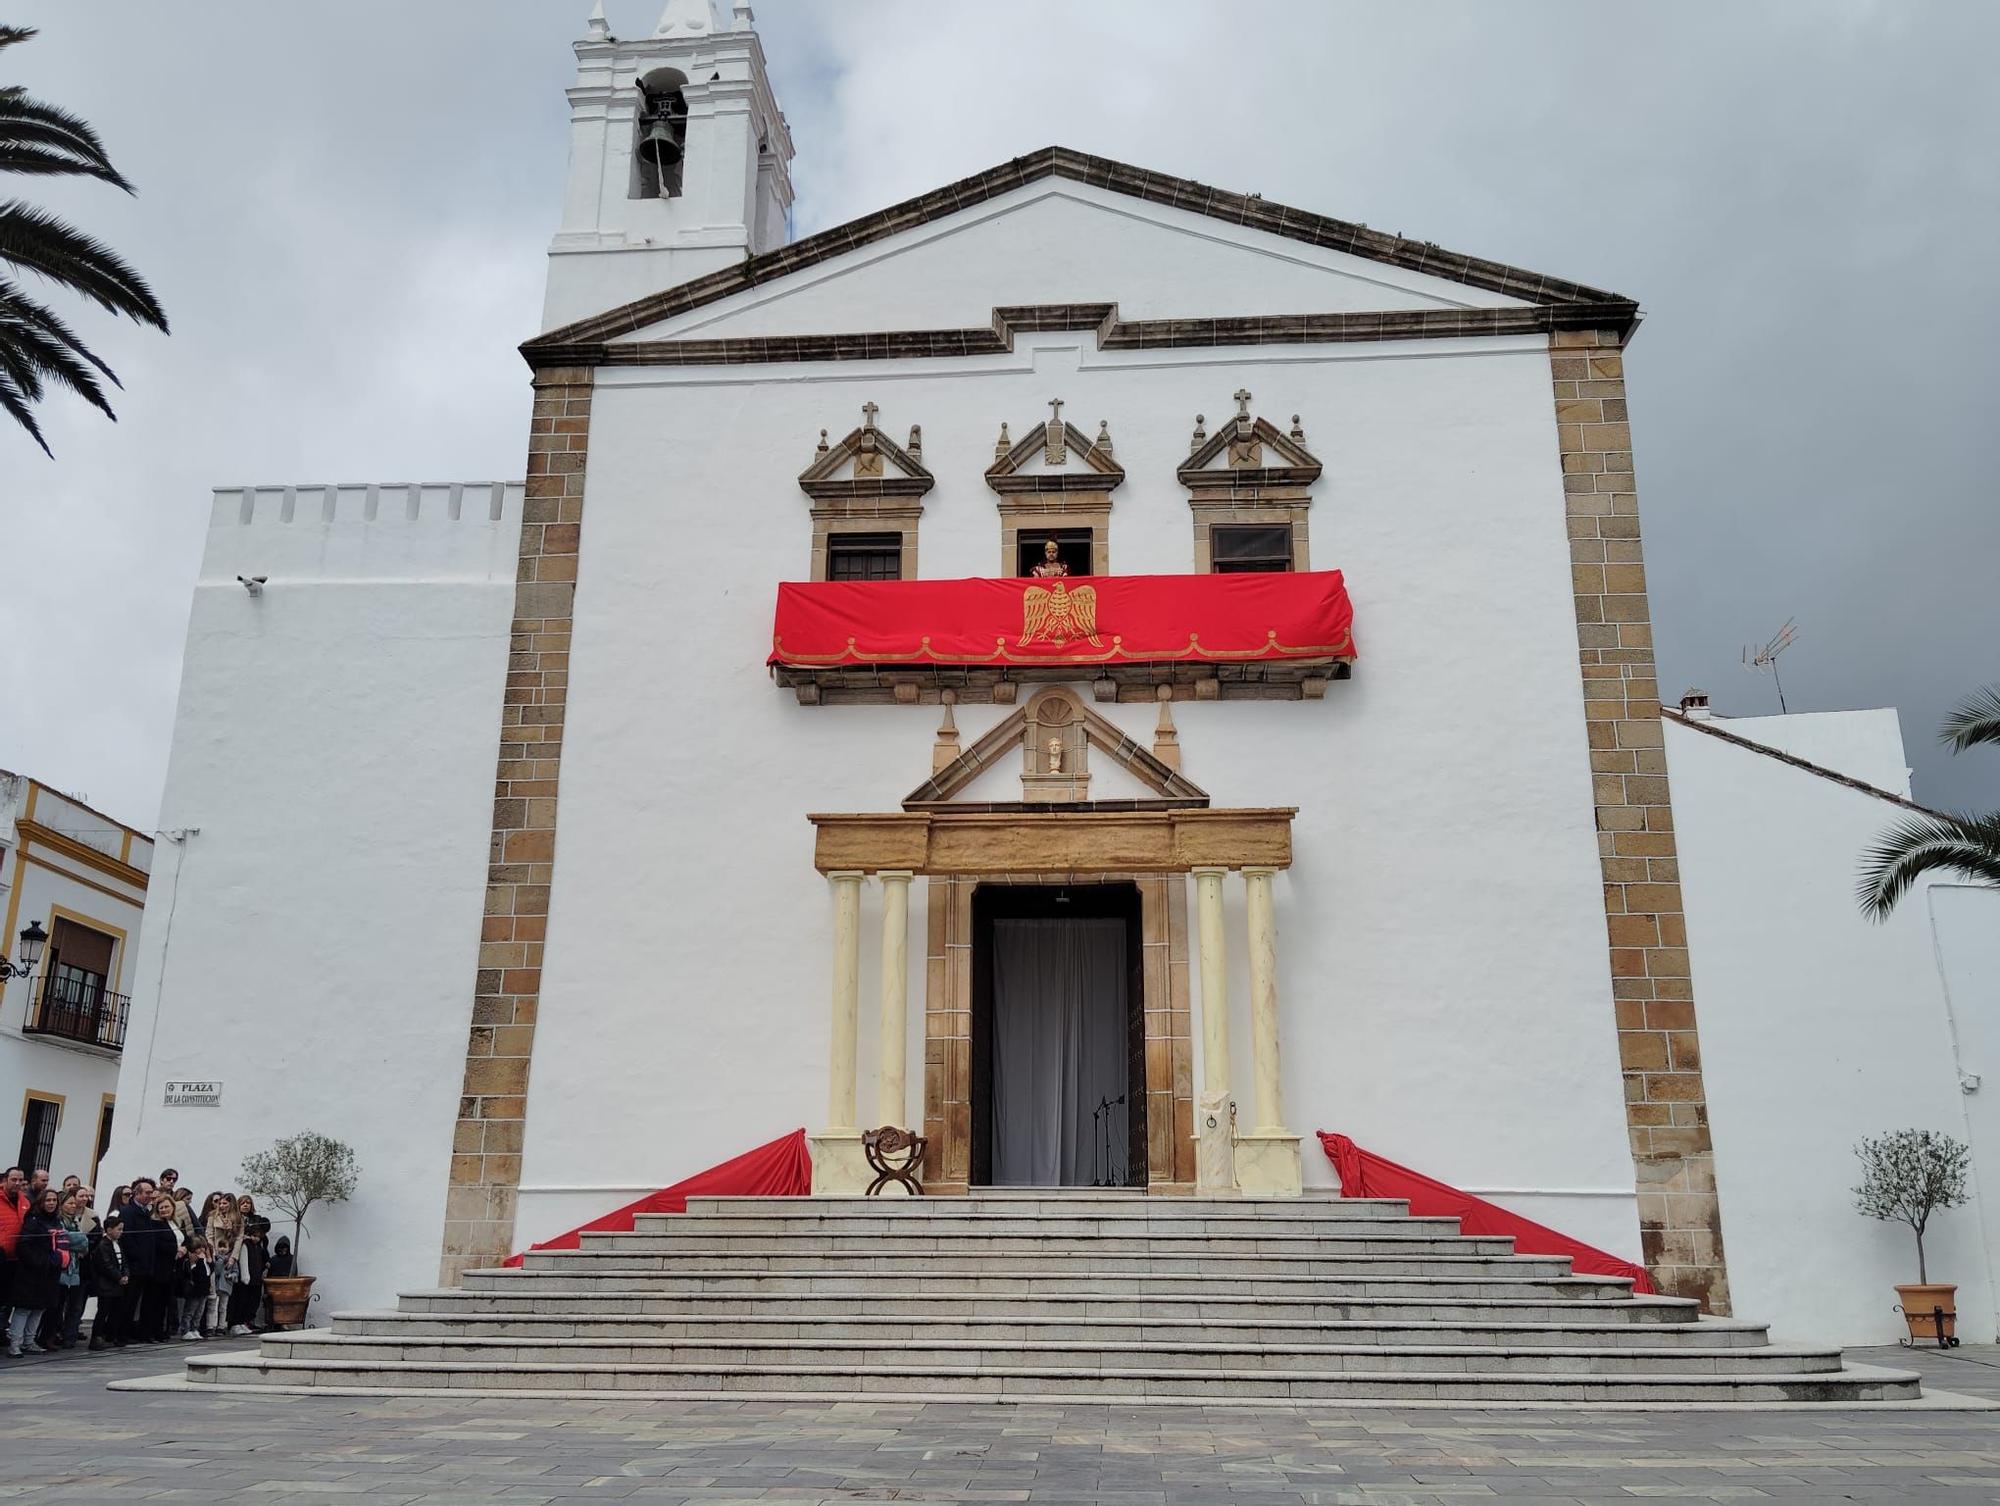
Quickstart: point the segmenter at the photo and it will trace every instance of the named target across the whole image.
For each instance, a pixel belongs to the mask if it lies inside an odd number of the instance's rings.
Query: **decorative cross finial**
[[[1061,422],[1060,410],[1064,405],[1064,400],[1058,399],[1051,399],[1048,404],[1052,411],[1052,422]]]
[[[864,417],[864,428],[871,430],[876,427],[875,420],[880,408],[874,402],[868,401],[861,406]]]
[[[1062,399],[1053,399],[1049,402],[1052,412],[1051,419],[1047,422],[1045,436],[1045,463],[1051,467],[1066,464],[1065,434],[1060,412],[1064,404]]]
[[[1238,406],[1238,421],[1246,421],[1250,418],[1249,405],[1253,395],[1245,388],[1240,388],[1232,395]]]

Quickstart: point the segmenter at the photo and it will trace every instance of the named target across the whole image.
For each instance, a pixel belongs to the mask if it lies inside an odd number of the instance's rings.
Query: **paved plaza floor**
[[[98,1355],[75,1353],[0,1363],[0,1498],[42,1501],[371,1501],[407,1503],[756,1502],[780,1506],[881,1501],[1316,1506],[1459,1506],[1468,1502],[2000,1502],[2000,1411],[1820,1410],[1661,1413],[1369,1410],[1317,1405],[1283,1413],[1188,1407],[744,1403],[289,1397],[105,1390],[107,1381],[172,1372],[189,1345]],[[1855,1351],[1859,1363],[1921,1368],[1929,1388],[2000,1400],[2000,1350],[1964,1348],[1950,1355],[1897,1349]]]

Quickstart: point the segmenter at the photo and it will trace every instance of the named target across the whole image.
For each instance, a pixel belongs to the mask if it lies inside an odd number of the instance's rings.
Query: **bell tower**
[[[710,0],[669,0],[651,34],[635,40],[615,36],[599,0],[576,51],[578,80],[568,92],[572,123],[562,222],[552,243],[542,328],[555,328],[780,246],[789,238],[791,139],[771,87],[749,0],[734,0],[727,25],[717,18]]]

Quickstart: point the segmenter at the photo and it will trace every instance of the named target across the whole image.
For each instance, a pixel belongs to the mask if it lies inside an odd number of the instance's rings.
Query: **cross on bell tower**
[[[571,138],[561,226],[551,245],[543,329],[559,327],[783,245],[789,238],[791,137],[774,95],[749,3],[735,0],[727,22],[717,17],[712,0],[668,0],[651,33],[625,38],[598,6],[575,48],[579,75],[570,92]]]

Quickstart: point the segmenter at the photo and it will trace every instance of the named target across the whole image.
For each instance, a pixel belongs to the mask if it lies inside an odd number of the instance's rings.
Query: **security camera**
[[[236,578],[252,597],[260,596],[268,577],[262,575],[254,577],[247,577],[239,574]]]

